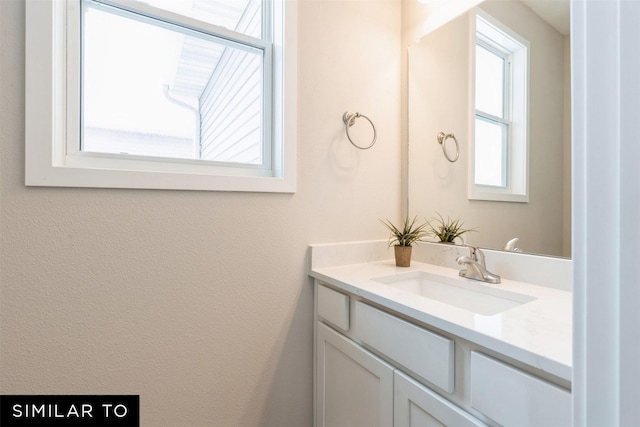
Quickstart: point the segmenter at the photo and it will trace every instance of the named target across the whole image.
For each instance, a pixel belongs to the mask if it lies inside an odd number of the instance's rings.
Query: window
[[[26,185],[291,192],[295,190],[295,16],[293,3],[276,0],[78,0],[46,2],[29,0],[27,6]]]
[[[508,164],[506,157],[508,150],[508,138],[510,126],[508,103],[510,90],[510,56],[502,52],[492,49],[493,46],[485,44],[478,40],[476,44],[475,91],[475,104],[476,109],[475,128],[476,151],[475,162],[475,184],[499,187],[506,187],[508,182],[507,175]]]
[[[475,113],[470,172],[470,199],[528,202],[528,163],[527,158],[528,144],[527,117],[528,65],[528,43],[512,31],[483,13],[478,12],[475,21],[475,40],[473,76],[475,89],[473,107]]]

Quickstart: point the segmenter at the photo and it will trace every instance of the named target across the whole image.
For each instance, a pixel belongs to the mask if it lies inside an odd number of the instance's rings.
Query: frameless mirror
[[[493,249],[504,249],[507,242],[518,237],[517,245],[510,247],[522,252],[567,257],[571,257],[570,87],[569,0],[487,0],[432,31],[410,46],[408,53],[408,133],[409,141],[408,212],[419,217],[432,218],[438,213],[445,217],[460,218],[466,228],[475,228],[474,232],[463,235],[466,243]],[[513,71],[514,56],[503,55],[506,66],[503,78],[520,84],[521,95],[503,95],[504,105],[523,105],[526,111],[505,112],[504,124],[491,115],[480,117],[475,103],[476,85],[477,16],[484,17],[506,33],[513,34],[528,47],[524,78]],[[506,193],[521,178],[509,178],[519,167],[524,181],[519,183],[522,196],[477,197],[472,177],[480,159],[479,150],[489,145],[486,131],[482,137],[477,123],[500,123],[492,127],[506,133],[520,132],[523,140],[510,147],[501,136],[495,138],[504,148],[506,154],[494,155],[494,165],[485,168],[503,177],[494,184],[481,188],[482,192]],[[439,144],[437,136],[440,132],[455,135]],[[459,158],[453,162],[455,147],[456,140],[459,147]],[[514,114],[520,114],[525,124],[512,120]],[[498,50],[504,43],[498,39]],[[521,156],[514,161],[514,152]],[[484,83],[480,89],[488,89]]]

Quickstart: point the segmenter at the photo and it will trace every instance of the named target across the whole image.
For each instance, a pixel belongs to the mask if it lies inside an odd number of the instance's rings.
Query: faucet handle
[[[464,245],[469,249],[469,256],[475,261],[477,261],[477,257],[476,256],[478,249],[477,247],[468,244]]]
[[[483,252],[477,247],[470,245],[466,245],[469,249],[470,253],[470,258],[477,262],[484,267],[485,267],[485,257]]]
[[[485,260],[485,256],[483,251],[482,251],[478,248],[476,248],[476,258],[478,263],[484,268],[486,268]]]

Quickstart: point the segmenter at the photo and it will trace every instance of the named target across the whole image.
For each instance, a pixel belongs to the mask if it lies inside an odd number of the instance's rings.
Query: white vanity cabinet
[[[315,427],[375,427],[482,426],[486,425],[415,380],[397,367],[402,366],[427,382],[431,381],[434,386],[450,392],[454,390],[454,341],[440,336],[359,301],[352,301],[348,295],[319,284],[316,288],[316,329],[315,374]]]
[[[495,358],[496,352],[487,352],[480,346],[446,333],[442,333],[378,304],[374,304],[360,295],[329,286],[316,279],[315,284],[316,297],[315,318],[315,427],[420,427],[443,426],[457,427],[478,426],[571,426],[571,391],[537,377],[535,368],[523,370]]]

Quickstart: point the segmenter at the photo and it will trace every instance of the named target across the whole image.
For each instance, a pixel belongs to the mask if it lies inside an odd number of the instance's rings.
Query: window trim
[[[142,158],[130,159],[125,169],[115,169],[111,157],[87,155],[73,157],[67,154],[67,139],[76,137],[78,131],[69,127],[68,114],[78,113],[67,109],[69,96],[79,100],[79,86],[69,84],[75,76],[67,78],[73,67],[68,67],[66,54],[68,13],[79,12],[79,0],[57,0],[49,1],[27,0],[26,7],[25,104],[25,185],[32,186],[121,188],[222,191],[295,192],[296,186],[296,43],[297,21],[296,2],[274,1],[270,11],[274,17],[273,36],[272,95],[269,106],[273,115],[270,122],[272,142],[272,166],[270,176],[247,176],[239,173],[241,168],[235,167],[220,168],[210,164],[187,162],[146,161]],[[165,171],[149,170],[161,163],[169,166]]]
[[[470,13],[470,35],[471,39],[469,52],[470,58],[469,77],[470,81],[469,124],[470,131],[468,173],[468,199],[510,202],[521,202],[525,203],[529,201],[529,132],[528,128],[529,116],[529,42],[482,10],[477,8],[474,13]],[[508,44],[507,38],[522,46],[521,49],[508,55],[512,63],[508,68],[511,87],[509,97],[505,102],[504,120],[509,122],[508,130],[510,134],[508,146],[507,184],[505,187],[482,185],[475,184],[475,122],[477,115],[475,104],[475,56],[476,42],[481,41],[484,45],[488,39],[499,40],[499,44]],[[491,36],[477,37],[478,29],[477,22],[478,18],[484,20],[492,30],[484,30],[492,33]],[[513,50],[505,47],[505,51]]]

